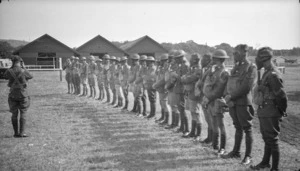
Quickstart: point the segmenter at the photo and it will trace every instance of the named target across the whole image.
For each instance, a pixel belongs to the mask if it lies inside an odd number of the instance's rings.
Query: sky
[[[31,41],[47,33],[70,47],[78,47],[97,35],[100,35],[111,41],[119,41],[134,40],[145,35],[149,36],[160,43],[165,42],[177,43],[192,40],[200,44],[206,44],[210,46],[214,46],[223,43],[228,43],[232,46],[243,43],[256,48],[264,46],[269,46],[274,49],[289,49],[293,47],[300,47],[300,0],[217,0],[213,1],[205,0],[112,0],[50,0],[3,0],[0,4],[0,39],[13,39]]]

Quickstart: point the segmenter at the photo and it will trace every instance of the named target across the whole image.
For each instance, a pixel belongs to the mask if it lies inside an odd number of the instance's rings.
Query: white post
[[[62,58],[59,58],[59,67],[60,77],[60,81],[62,81]]]

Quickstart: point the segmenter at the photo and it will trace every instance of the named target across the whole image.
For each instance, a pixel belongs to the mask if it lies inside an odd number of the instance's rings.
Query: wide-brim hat
[[[218,58],[225,59],[229,58],[229,57],[226,52],[226,51],[222,49],[218,49],[213,53],[212,57],[214,58]]]

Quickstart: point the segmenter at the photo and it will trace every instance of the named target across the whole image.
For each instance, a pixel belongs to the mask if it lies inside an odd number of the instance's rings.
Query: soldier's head
[[[121,65],[121,61],[120,57],[116,57],[116,61],[115,59],[117,65]]]
[[[249,47],[245,44],[240,44],[238,45],[234,48],[233,57],[234,55],[234,59],[237,63],[238,62],[245,60],[248,55],[248,53]]]
[[[92,63],[95,61],[95,57],[91,55],[89,59],[89,62]]]
[[[147,62],[147,56],[146,55],[142,55],[141,54],[140,58],[139,62],[140,60],[140,65],[144,66],[145,68],[147,65],[146,60]]]
[[[81,60],[83,63],[86,62],[86,57],[81,57]]]
[[[106,53],[103,57],[103,63],[105,64],[109,64],[109,62],[110,56],[107,54]]]
[[[259,49],[256,57],[255,60],[257,67],[258,70],[262,68],[263,66],[264,68],[266,64],[267,65],[271,64],[271,59],[273,56],[273,50],[269,47],[263,47]]]
[[[154,66],[155,62],[155,58],[151,56],[149,56],[149,58],[148,56],[146,60],[147,66],[151,67]]]
[[[161,64],[160,56],[156,57],[155,61],[155,65],[158,66],[162,65]]]
[[[79,62],[79,57],[75,57],[75,61],[78,62]]]
[[[177,64],[180,64],[184,62],[185,55],[186,55],[185,51],[181,50],[179,50],[175,52],[174,57]]]
[[[163,54],[160,58],[160,62],[161,66],[165,66],[163,65],[167,64],[167,62],[169,58],[168,54]]]
[[[213,64],[220,65],[224,63],[225,59],[229,58],[229,57],[226,52],[226,51],[221,49],[217,49],[213,54],[212,56]]]
[[[168,62],[170,63],[174,63],[175,61],[174,56],[177,51],[177,50],[174,49],[170,51],[168,55]]]
[[[101,60],[100,58],[96,60],[97,65],[101,65],[102,63],[102,58]]]
[[[12,66],[10,67],[18,66],[22,67],[23,63],[22,65],[23,61],[23,60],[20,56],[16,55],[12,55],[14,56],[11,56]]]
[[[134,54],[131,56],[132,62],[133,67],[134,66],[139,64],[139,62],[140,56],[138,54]]]
[[[72,63],[75,59],[75,56],[71,56],[70,59]]]
[[[203,68],[208,66],[212,61],[212,54],[211,53],[207,53],[205,54],[204,54],[201,60],[201,67]]]
[[[123,65],[127,64],[127,58],[128,57],[124,56],[122,57],[121,58],[121,64]]]
[[[190,61],[190,65],[193,66],[199,65],[201,57],[200,58],[200,54],[196,53],[195,53],[191,55]]]
[[[110,64],[113,64],[113,66],[116,62],[116,57],[115,56],[111,56],[110,59]]]

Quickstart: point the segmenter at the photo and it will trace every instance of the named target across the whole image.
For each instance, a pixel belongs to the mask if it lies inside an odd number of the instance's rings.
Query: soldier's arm
[[[244,95],[249,93],[254,83],[257,76],[256,70],[257,70],[255,65],[251,65],[248,70],[247,75],[246,73],[246,78],[244,78],[242,83],[240,87],[229,96],[231,96],[231,100],[235,100],[239,98]]]
[[[184,83],[188,84],[197,82],[201,76],[201,71],[202,70],[198,69],[192,74],[190,74],[186,75],[185,80],[183,80],[183,84]]]
[[[228,80],[229,75],[228,72],[224,72],[221,74],[220,81],[219,80],[218,84],[215,84],[209,95],[209,97],[207,97],[210,101],[214,100],[223,96],[223,94],[226,84]]]
[[[7,69],[4,74],[4,77],[7,81],[10,77],[10,74],[8,70],[10,69]]]
[[[34,78],[33,77],[28,70],[24,69],[24,73],[26,81],[27,80]]]

